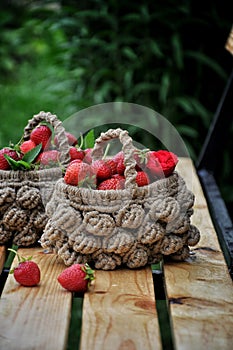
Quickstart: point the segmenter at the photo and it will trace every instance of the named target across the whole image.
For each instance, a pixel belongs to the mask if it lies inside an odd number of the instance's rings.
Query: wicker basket
[[[30,246],[37,242],[40,237],[47,222],[48,218],[45,212],[45,206],[50,199],[56,182],[62,175],[61,167],[38,170],[8,170],[10,171],[0,170],[0,244],[5,244],[10,241],[19,246]],[[57,137],[59,142],[59,149],[61,153],[60,160],[62,167],[66,167],[69,162],[69,147],[64,128],[61,121],[54,115],[48,112],[41,111],[30,120],[24,130],[24,140],[29,139],[31,130],[41,122],[49,123],[53,127],[54,133]]]
[[[102,158],[103,150],[103,144],[111,139],[118,138],[122,144],[126,167],[125,172],[125,190],[96,190],[72,186],[65,183],[63,179],[59,179],[56,184],[51,201],[47,204],[46,211],[49,218],[41,239],[41,246],[54,252],[68,265],[87,262],[94,265],[95,269],[112,270],[119,266],[124,265],[130,268],[136,268],[160,261],[163,256],[168,256],[177,260],[183,260],[189,256],[189,246],[196,245],[200,238],[199,230],[189,222],[193,212],[194,194],[188,190],[182,177],[175,171],[169,177],[158,180],[146,186],[138,187],[135,181],[136,175],[134,153],[135,149],[132,140],[127,131],[120,129],[109,129],[106,133],[102,133],[96,141],[92,154],[93,160]]]

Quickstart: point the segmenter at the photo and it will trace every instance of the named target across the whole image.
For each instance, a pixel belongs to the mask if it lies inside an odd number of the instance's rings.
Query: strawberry
[[[150,181],[148,175],[143,171],[139,171],[137,172],[136,181],[137,185],[140,187],[148,185]]]
[[[88,148],[84,150],[85,156],[83,160],[87,163],[90,164],[92,163],[92,158],[91,154],[93,149],[92,148]]]
[[[36,160],[37,163],[41,163],[39,164],[45,166],[50,165],[57,165],[59,162],[60,152],[56,150],[47,150],[49,151],[44,151],[40,153]]]
[[[68,142],[69,145],[73,146],[77,145],[78,142],[77,139],[72,133],[65,131],[65,134],[67,138]],[[54,143],[56,147],[59,147],[59,144],[57,136],[55,136],[54,139]]]
[[[147,154],[146,165],[144,170],[147,172],[149,172],[151,178],[154,179],[164,177],[164,175],[162,167],[158,159],[155,155],[156,152],[154,151],[149,151]]]
[[[92,174],[90,165],[78,159],[76,159],[71,162],[68,166],[65,173],[64,178],[65,183],[70,185],[79,186],[77,185],[82,186],[86,184],[90,181],[91,181]]]
[[[78,146],[72,146],[69,151],[70,159],[70,161],[74,161],[72,160],[77,159],[83,160],[85,156],[85,152],[79,148],[76,147]]]
[[[36,147],[36,145],[33,141],[29,139],[29,140],[24,141],[20,146],[20,151],[24,154],[31,150],[32,149]]]
[[[4,155],[6,155],[10,157],[15,160],[18,160],[19,158],[19,157],[16,151],[10,148],[6,147],[0,150],[0,170],[7,170],[11,168],[11,167]]]
[[[107,164],[105,160],[95,160],[91,165],[93,172],[96,176],[98,182],[99,180],[99,182],[107,179],[111,177],[112,173],[111,167]]]
[[[178,163],[178,159],[176,155],[172,152],[165,150],[158,150],[160,151],[155,151],[153,152],[153,156],[158,159],[159,162],[165,176],[166,177],[168,177],[170,175],[171,175],[175,168],[177,163]]]
[[[43,150],[48,149],[50,145],[52,132],[50,128],[46,125],[41,125],[39,126],[38,126],[34,129],[32,131],[30,135],[30,139],[37,145],[42,144],[42,148]]]
[[[62,271],[59,275],[57,279],[61,286],[65,289],[71,292],[81,293],[85,293],[87,291],[90,284],[93,279],[94,281],[94,272],[87,263],[85,264],[80,264],[76,263]]]
[[[112,175],[116,174],[117,172],[117,162],[113,159],[108,159],[107,158],[106,163],[111,169]]]
[[[19,256],[15,250],[9,248],[8,250],[12,251],[13,252],[17,255],[19,263],[18,266],[11,270],[10,273],[13,273],[14,277],[17,282],[23,286],[27,286],[29,287],[38,285],[40,281],[40,269],[37,263],[31,260],[32,258],[33,257],[26,258],[28,259]]]
[[[97,190],[118,190],[123,189],[123,187],[124,185],[120,179],[112,177],[113,178],[107,179],[103,181],[98,185]]]
[[[121,151],[117,153],[113,158],[113,159],[117,164],[117,173],[121,175],[124,175],[125,167],[124,160],[124,156],[123,151]]]
[[[147,154],[146,167],[146,171],[149,171],[151,177],[154,178],[169,177],[167,176],[171,175],[175,168],[178,161],[178,160],[177,156],[173,153],[166,150],[160,150],[158,151],[149,151]]]
[[[114,174],[113,173],[112,178],[118,179],[120,183],[121,189],[124,189],[125,185],[125,177],[124,176],[117,173],[118,174]]]

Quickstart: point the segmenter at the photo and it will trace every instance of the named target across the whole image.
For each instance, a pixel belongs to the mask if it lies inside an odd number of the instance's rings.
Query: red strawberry
[[[29,140],[23,142],[20,146],[20,151],[24,154],[31,150],[32,149],[36,147],[36,145],[33,141],[29,139]]]
[[[47,150],[49,151],[44,151],[39,154],[36,160],[37,163],[40,163],[40,165],[45,165],[43,166],[52,165],[57,165],[59,162],[60,152],[56,150]]]
[[[99,190],[119,190],[123,188],[122,181],[120,179],[112,177],[113,178],[107,179],[105,180],[100,183],[97,188]]]
[[[148,185],[150,181],[148,175],[143,171],[139,171],[137,172],[136,181],[137,185],[140,187]]]
[[[82,186],[91,181],[92,174],[90,165],[82,161],[77,159],[78,160],[73,160],[68,166],[65,173],[64,180],[66,184],[77,186],[79,185]]]
[[[42,149],[44,150],[49,148],[51,139],[52,132],[50,128],[46,125],[41,125],[32,130],[32,131],[30,135],[30,139],[37,145],[42,144]]]
[[[95,174],[98,182],[102,181],[111,177],[112,173],[110,166],[108,166],[105,160],[97,160],[93,162],[91,166],[94,174]]]
[[[67,138],[68,142],[69,145],[73,146],[77,145],[78,142],[77,139],[72,133],[65,131],[65,134]],[[57,136],[55,136],[54,139],[54,143],[57,148],[59,145]]]
[[[113,158],[114,160],[114,161],[118,163],[121,159],[124,159],[124,155],[123,151],[119,151],[116,155],[115,154]]]
[[[120,183],[121,189],[124,189],[125,185],[125,177],[122,175],[118,174],[114,174],[113,173],[112,178],[118,179]]]
[[[62,271],[59,275],[57,279],[59,283],[60,283],[62,287],[71,292],[85,293],[87,291],[90,284],[93,279],[94,281],[94,272],[87,263],[85,264],[78,264],[76,263]]]
[[[153,180],[154,179],[164,177],[164,175],[162,167],[158,159],[155,155],[156,152],[154,151],[149,151],[147,154],[146,166],[145,171],[149,172],[149,173]]]
[[[113,159],[117,164],[117,173],[121,175],[124,175],[125,167],[124,160],[124,156],[123,151],[121,151],[117,153],[113,158]]]
[[[173,153],[166,150],[158,150],[160,151],[155,151],[153,152],[153,156],[158,160],[162,169],[164,173],[165,177],[167,177],[170,175],[171,175],[175,168],[177,163],[178,163],[178,159],[176,155]]]
[[[4,156],[5,155],[6,155],[14,159],[15,160],[19,160],[19,157],[16,151],[10,148],[6,147],[0,150],[0,170],[7,170],[11,168],[10,165],[7,160]]]
[[[9,272],[13,273],[15,280],[20,284],[24,286],[34,286],[40,283],[40,271],[39,267],[37,263],[31,260],[32,256],[27,259],[24,258],[19,256],[15,250],[8,248],[12,251],[17,255],[19,262],[18,266]]]
[[[90,164],[92,163],[92,158],[91,154],[93,149],[92,148],[88,148],[84,150],[85,156],[83,160],[87,163]]]
[[[107,158],[106,163],[111,169],[112,175],[116,174],[117,172],[117,162],[113,159],[108,159]]]
[[[76,159],[78,159],[83,160],[85,156],[85,155],[84,151],[74,146],[72,146],[69,151],[70,157],[70,161],[72,161]]]

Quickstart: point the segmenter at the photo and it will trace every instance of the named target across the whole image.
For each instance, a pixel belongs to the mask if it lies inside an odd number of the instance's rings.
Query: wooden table
[[[192,254],[188,261],[176,263],[166,263],[154,267],[154,275],[150,266],[135,270],[121,269],[113,271],[95,271],[96,278],[90,289],[83,298],[75,296],[61,288],[57,281],[57,276],[65,267],[54,254],[45,254],[40,247],[20,249],[20,254],[24,256],[32,255],[41,268],[41,282],[39,286],[31,288],[19,286],[10,274],[7,279],[0,300],[0,349],[13,350],[40,350],[51,350],[76,349],[85,350],[144,350],[155,349],[202,350],[213,349],[230,350],[233,346],[233,286],[208,210],[206,202],[191,159],[181,158],[177,169],[184,178],[188,187],[196,196],[192,223],[198,227],[201,233],[201,239],[197,246],[192,248]],[[0,271],[5,260],[5,247],[0,247]],[[13,265],[18,262],[14,258]]]

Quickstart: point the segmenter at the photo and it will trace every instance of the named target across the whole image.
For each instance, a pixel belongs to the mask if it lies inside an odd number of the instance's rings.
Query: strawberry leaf
[[[4,156],[10,165],[13,170],[20,170],[29,169],[31,168],[30,164],[22,160],[19,160],[17,161],[5,154]]]
[[[83,143],[84,149],[91,148],[93,148],[95,143],[95,139],[94,130],[92,129],[85,135]]]
[[[42,144],[40,144],[38,145],[34,148],[25,153],[22,159],[23,161],[28,163],[31,164],[33,162],[40,152],[42,148]]]
[[[30,169],[31,167],[29,163],[22,160],[21,160],[17,161],[17,162],[20,169]]]
[[[5,154],[4,155],[4,156],[7,161],[13,170],[19,170],[21,167],[22,166],[18,163],[20,162],[15,160],[9,156]]]

